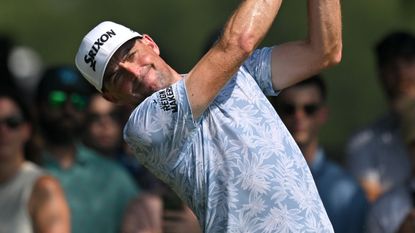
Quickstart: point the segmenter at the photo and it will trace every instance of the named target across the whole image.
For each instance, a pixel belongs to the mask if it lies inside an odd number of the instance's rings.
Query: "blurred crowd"
[[[89,233],[93,232],[108,233],[195,233],[202,232],[194,214],[167,186],[141,166],[123,140],[123,126],[133,109],[112,104],[84,80],[72,64],[45,66],[34,50],[15,45],[13,39],[3,35],[0,40],[0,233],[57,232]],[[377,64],[377,74],[389,106],[387,112],[372,123],[355,130],[345,145],[346,150],[341,152],[344,162],[332,160],[340,156],[329,154],[319,140],[320,130],[329,118],[328,93],[324,75],[319,74],[284,90],[276,97],[268,98],[299,146],[311,171],[319,193],[335,231],[339,233],[382,233],[415,232],[415,36],[409,32],[397,31],[380,38],[373,48],[373,54]]]
[[[0,38],[1,51],[0,102],[0,233],[59,232],[89,233],[93,232],[108,233],[123,232],[127,233],[152,232],[201,232],[196,218],[187,206],[164,184],[142,167],[133,156],[122,139],[123,126],[129,115],[130,109],[115,105],[103,98],[81,75],[70,63],[45,67],[33,49],[14,46],[13,40],[6,35]],[[29,69],[24,75],[22,69]]]

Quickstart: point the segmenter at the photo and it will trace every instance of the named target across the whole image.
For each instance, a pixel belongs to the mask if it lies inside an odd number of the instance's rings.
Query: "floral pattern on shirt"
[[[169,185],[190,205],[200,221],[204,232],[254,233],[287,232],[334,232],[327,216],[307,165],[298,147],[264,94],[278,94],[272,90],[270,60],[271,48],[263,48],[252,55],[223,89],[198,120],[193,119],[186,92],[184,81],[179,81],[167,89],[155,93],[138,106],[132,114],[125,128],[125,139],[132,146],[138,159],[155,174]],[[166,102],[166,94],[172,91],[173,95]],[[177,103],[177,111],[172,110]]]

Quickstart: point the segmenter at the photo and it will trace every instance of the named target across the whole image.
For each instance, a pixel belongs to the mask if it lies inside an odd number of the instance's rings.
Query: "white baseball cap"
[[[130,39],[137,37],[142,37],[142,35],[122,25],[108,21],[104,21],[91,30],[83,39],[75,58],[75,64],[82,74],[98,91],[102,92],[103,78],[106,67],[113,54],[117,51],[117,49]]]

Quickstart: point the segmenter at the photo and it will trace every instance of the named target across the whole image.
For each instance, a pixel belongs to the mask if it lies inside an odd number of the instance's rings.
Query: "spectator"
[[[85,128],[86,108],[88,104],[88,97],[91,91],[90,86],[73,67],[58,66],[47,69],[40,81],[37,91],[36,100],[41,131],[44,141],[43,166],[60,181],[65,191],[71,212],[71,224],[73,233],[89,233],[93,232],[108,233],[114,233],[119,232],[122,218],[127,205],[137,194],[137,187],[132,179],[124,169],[113,161],[107,159],[80,143],[82,134]]]
[[[368,216],[368,229],[367,233],[415,233],[415,97],[413,96],[407,99],[401,99],[399,104],[401,108],[400,114],[398,115],[402,127],[400,132],[407,148],[409,152],[412,170],[411,177],[399,185],[388,191],[373,204]]]
[[[138,162],[133,155],[128,153],[128,149],[123,149],[127,146],[123,144],[122,137],[123,117],[125,109],[106,100],[98,93],[91,95],[87,110],[87,123],[85,139],[85,144],[96,150],[106,157],[116,161],[120,163],[127,168],[136,179],[139,185],[147,191],[148,195],[141,195],[134,200],[126,212],[122,230],[123,233],[157,232],[167,233],[172,232],[181,232],[196,233],[201,232],[196,218],[190,209],[169,189],[159,180],[152,175],[142,166]],[[176,208],[168,208],[173,206]]]
[[[399,132],[400,124],[399,120],[397,116],[401,110],[399,106],[400,99],[415,95],[415,37],[407,32],[398,32],[387,34],[376,46],[375,51],[377,62],[378,77],[387,98],[389,107],[387,112],[374,122],[354,134],[350,139],[346,148],[346,162],[348,168],[361,184],[366,193],[367,197],[370,202],[374,202],[383,193],[397,185],[402,184],[410,175],[410,165],[408,153]]]
[[[85,137],[84,141],[86,145],[98,151],[101,155],[113,159],[117,158],[123,151],[122,137],[123,117],[123,112],[120,107],[106,100],[99,94],[91,94],[88,106],[86,110],[87,114],[87,124]]]
[[[30,233],[35,232],[70,233],[70,218],[69,209],[62,189],[58,181],[33,163],[25,160],[25,147],[30,139],[34,128],[30,112],[21,98],[13,91],[17,90],[3,86],[0,89],[0,211],[0,233]]]
[[[331,221],[335,232],[338,233],[362,233],[366,217],[367,200],[363,191],[353,177],[344,170],[341,166],[330,160],[319,140],[320,129],[324,126],[328,116],[328,107],[326,103],[326,86],[322,78],[318,74],[306,80],[292,86],[282,91],[278,97],[269,97],[272,103],[302,152],[306,161],[309,166],[324,206]]]
[[[86,131],[84,137],[85,144],[91,148],[99,152],[99,154],[104,156],[121,164],[133,177],[140,188],[150,191],[157,188],[161,185],[159,180],[156,178],[144,168],[132,154],[128,147],[122,139],[122,129],[129,111],[121,106],[113,103],[103,98],[101,94],[96,92],[91,95],[87,110],[87,118]]]

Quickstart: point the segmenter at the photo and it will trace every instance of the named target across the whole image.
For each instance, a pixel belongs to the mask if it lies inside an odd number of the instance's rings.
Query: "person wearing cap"
[[[0,87],[0,233],[30,233],[39,232],[62,233],[70,233],[70,215],[68,205],[62,188],[58,181],[44,170],[34,163],[26,159],[33,151],[28,149],[34,134],[35,128],[31,112],[25,102],[12,86],[5,85]]]
[[[134,181],[124,168],[115,162],[105,158],[101,155],[81,143],[82,136],[85,128],[86,108],[88,104],[90,94],[93,88],[73,66],[53,66],[47,68],[38,84],[35,101],[38,114],[40,132],[44,143],[43,147],[41,165],[61,182],[69,205],[71,216],[71,233],[89,233],[93,232],[108,233],[119,233],[123,216],[129,202],[137,196],[139,191]]]
[[[338,0],[308,0],[309,35],[305,40],[286,43],[273,47],[257,48],[270,27],[280,7],[282,0],[259,1],[247,0],[241,2],[224,27],[221,36],[188,74],[179,74],[161,59],[159,48],[149,35],[137,33],[117,23],[106,21],[97,25],[83,38],[75,59],[78,69],[107,99],[116,103],[136,106],[124,128],[124,137],[140,162],[172,188],[191,208],[197,217],[204,232],[334,232],[317,191],[311,173],[299,149],[265,95],[276,95],[279,91],[320,71],[339,62],[341,57],[341,27],[340,4]]]

